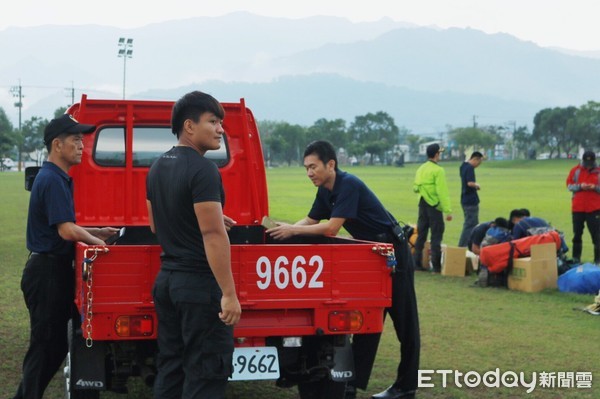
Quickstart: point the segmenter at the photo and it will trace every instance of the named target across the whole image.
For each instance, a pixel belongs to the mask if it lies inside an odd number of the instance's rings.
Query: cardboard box
[[[466,256],[467,260],[467,274],[469,274],[477,272],[479,267],[479,256],[476,254],[472,252],[467,250]]]
[[[531,257],[525,258],[514,259],[513,265],[513,269],[508,277],[508,289],[515,290],[526,292],[538,292],[546,288],[556,288],[558,275],[557,267],[556,246],[553,242],[545,244],[535,245],[531,247]]]
[[[466,253],[467,251],[465,247],[455,247],[444,245],[442,247],[442,257],[441,274],[445,276],[453,276],[464,277],[467,269],[467,260]]]
[[[422,266],[427,269],[429,269],[432,267],[431,262],[431,244],[430,240],[429,240],[425,242],[425,243],[422,256]],[[441,244],[442,260],[443,263],[443,255],[446,244]]]
[[[425,243],[422,256],[422,265],[423,267],[428,269],[430,266],[431,246],[431,244],[429,240],[425,242]]]

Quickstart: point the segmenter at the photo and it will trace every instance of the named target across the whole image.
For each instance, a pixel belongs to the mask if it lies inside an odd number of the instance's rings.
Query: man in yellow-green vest
[[[429,265],[422,265],[423,251],[429,230],[431,230],[431,270],[437,273],[441,272],[441,244],[445,227],[443,214],[446,214],[446,221],[452,221],[450,201],[444,168],[438,165],[441,154],[444,150],[439,144],[435,143],[428,146],[426,150],[428,160],[419,167],[416,173],[413,190],[419,195],[419,212],[417,225],[418,235],[415,245],[415,266],[417,270],[430,270]]]

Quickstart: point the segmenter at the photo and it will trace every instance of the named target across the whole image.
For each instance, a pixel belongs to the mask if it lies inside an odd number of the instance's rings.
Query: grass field
[[[441,374],[431,375],[433,387],[420,389],[418,397],[425,398],[600,398],[600,353],[598,341],[600,334],[600,318],[572,309],[593,303],[593,296],[560,293],[556,290],[547,290],[535,295],[493,288],[482,289],[473,287],[474,277],[456,278],[417,272],[416,281],[422,337],[421,370],[456,370],[463,373],[473,371],[481,374],[498,369],[500,374],[508,372],[523,373],[527,384],[532,380],[533,373],[537,373],[538,385],[529,395],[523,386],[510,388],[465,387],[463,379],[458,381],[463,387],[458,387],[452,377],[443,388]],[[27,210],[28,194],[23,188],[23,175],[19,173],[0,173],[0,218],[3,228],[0,238],[0,271],[3,277],[0,283],[0,347],[3,360],[0,365],[0,398],[11,397],[20,378],[20,369],[28,338],[28,318],[19,287],[22,269],[27,255],[24,236]],[[568,244],[571,240],[570,196],[565,187],[565,178],[573,163],[568,161],[516,161],[512,162],[485,162],[476,171],[481,190],[480,221],[487,221],[499,216],[507,217],[511,209],[526,207],[535,215],[550,221],[556,228],[565,231]],[[403,168],[383,167],[355,167],[346,169],[364,180],[398,219],[410,223],[416,222],[417,212],[416,195],[412,193],[412,182],[417,165],[407,165]],[[268,174],[271,216],[277,220],[294,221],[306,216],[316,190],[306,177],[302,167],[269,169]],[[367,398],[383,389],[393,381],[397,364],[399,347],[389,321],[380,345],[374,372],[367,392],[359,392],[359,398]],[[295,389],[277,389],[272,381],[229,384],[228,398],[278,398],[289,399],[298,397]],[[462,214],[459,201],[460,185],[457,162],[441,163],[446,169],[454,211],[454,220],[446,224],[444,243],[456,246],[462,226]],[[569,373],[592,372],[592,389],[557,387],[573,380]],[[47,391],[45,398],[61,398],[63,394],[62,377],[59,373]],[[150,398],[151,391],[132,380],[129,398]],[[553,373],[556,378],[549,389],[539,386],[542,372]],[[587,232],[584,238],[583,261],[591,261],[592,248]],[[106,394],[103,398],[125,398],[121,395]]]

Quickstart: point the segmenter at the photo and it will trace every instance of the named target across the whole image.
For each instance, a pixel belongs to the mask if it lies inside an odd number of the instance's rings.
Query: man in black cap
[[[26,243],[30,254],[22,274],[21,287],[30,316],[30,344],[23,363],[23,376],[14,399],[42,398],[47,386],[62,363],[68,351],[67,324],[72,314],[74,295],[74,242],[80,241],[93,245],[105,245],[104,240],[118,232],[116,228],[84,228],[76,225],[73,197],[72,178],[67,174],[70,167],[81,162],[83,147],[83,134],[93,132],[96,126],[81,124],[70,115],[65,114],[49,122],[44,132],[44,142],[48,151],[48,160],[44,162],[32,185],[28,214]]]
[[[441,153],[445,150],[435,143],[430,145],[426,149],[428,160],[419,167],[416,173],[413,189],[419,196],[419,213],[417,225],[418,236],[415,245],[415,266],[417,270],[428,270],[427,265],[422,265],[422,255],[429,229],[431,229],[431,255],[432,271],[437,273],[441,272],[441,244],[445,227],[443,214],[447,215],[445,220],[452,221],[450,199],[444,169],[438,165]]]
[[[594,263],[600,264],[600,169],[596,163],[596,154],[592,151],[585,151],[582,157],[581,163],[572,168],[567,178],[566,183],[568,190],[573,193],[572,198],[573,248],[572,258],[575,262],[579,263],[582,251],[582,237],[584,228],[584,224],[586,224],[592,238],[594,249]]]

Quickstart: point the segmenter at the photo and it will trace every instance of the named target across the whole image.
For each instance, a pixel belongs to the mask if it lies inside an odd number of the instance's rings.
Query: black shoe
[[[345,394],[345,399],[355,399],[357,395],[357,392],[355,387],[351,385],[346,385]]]
[[[416,390],[404,390],[397,388],[392,385],[384,391],[379,393],[372,396],[372,399],[401,399],[399,398],[406,399],[415,398]]]

